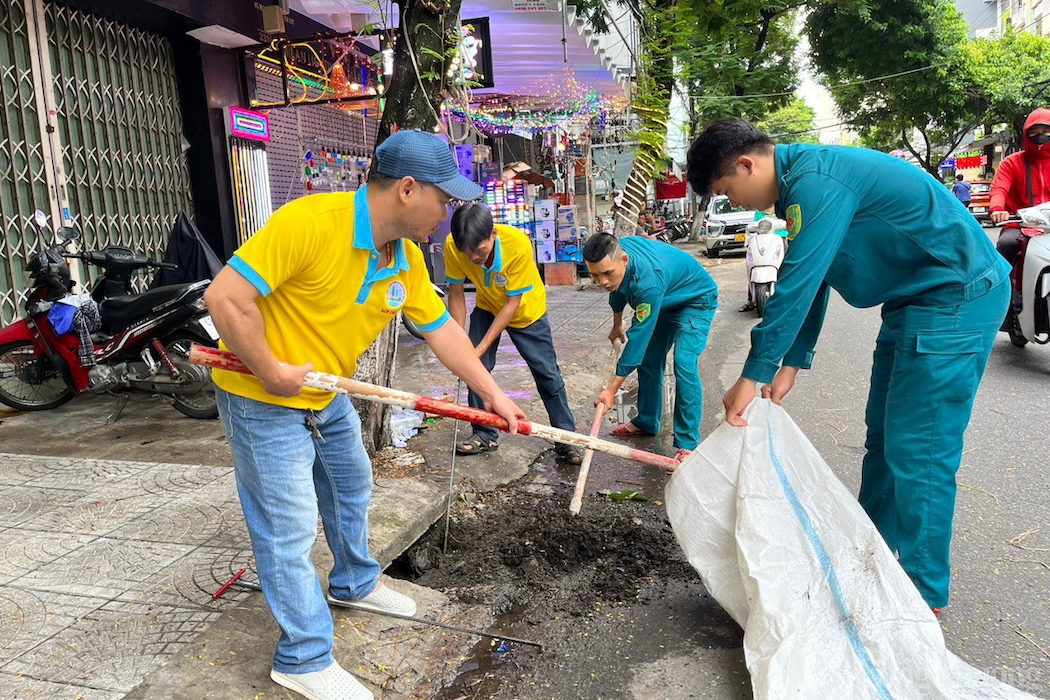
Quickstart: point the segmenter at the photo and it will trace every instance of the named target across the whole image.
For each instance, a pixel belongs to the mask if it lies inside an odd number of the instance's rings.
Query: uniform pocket
[[[931,401],[972,402],[981,373],[982,335],[979,331],[919,331],[916,338],[916,361],[920,370],[915,376],[920,381],[925,398]]]
[[[978,331],[927,331],[917,333],[916,350],[918,354],[947,355],[953,355],[976,354],[982,350],[982,333]]]

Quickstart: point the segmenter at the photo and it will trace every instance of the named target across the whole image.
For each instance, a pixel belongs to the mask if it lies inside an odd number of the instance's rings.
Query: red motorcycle
[[[67,252],[69,243],[80,238],[74,230],[63,228],[57,232],[62,242],[35,256],[27,266],[32,285],[25,302],[26,317],[0,329],[0,402],[22,411],[55,409],[82,392],[117,394],[118,405],[108,422],[118,419],[132,392],[159,396],[186,416],[202,419],[217,417],[214,388],[208,370],[188,363],[189,349],[192,342],[216,347],[218,336],[202,298],[209,281],[159,287],[140,294],[130,294],[131,273],[138,269],[173,267],[117,246],[80,254]],[[80,259],[102,268],[103,274],[95,278],[90,291],[101,316],[101,328],[90,335],[95,367],[85,367],[78,353],[84,352],[78,332],[56,333],[47,314],[74,288],[66,258]]]

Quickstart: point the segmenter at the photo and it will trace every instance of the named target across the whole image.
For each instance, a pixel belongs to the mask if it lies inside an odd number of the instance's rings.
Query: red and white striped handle
[[[508,431],[508,423],[504,418],[495,413],[376,385],[322,372],[310,372],[303,378],[306,386],[335,393],[340,393],[364,400],[398,406],[427,413],[493,427],[504,432]],[[559,443],[597,451],[665,469],[674,468],[680,463],[675,459],[573,432],[523,420],[518,420],[518,433],[538,437]],[[246,374],[252,371],[230,352],[195,344],[190,349],[190,362],[203,366]]]

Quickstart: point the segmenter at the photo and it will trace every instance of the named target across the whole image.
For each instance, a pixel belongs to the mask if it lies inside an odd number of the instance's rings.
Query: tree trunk
[[[378,133],[377,146],[396,129],[433,130],[438,123],[437,116],[450,62],[448,57],[455,41],[455,30],[462,0],[403,0],[401,7],[401,22],[394,50],[394,74],[385,96],[385,106]]]
[[[377,138],[376,148],[396,129],[415,129],[432,131],[437,124],[435,114],[439,108],[448,68],[447,59],[453,35],[448,29],[456,27],[461,0],[403,0],[400,28],[402,32],[394,45],[394,73],[385,97],[385,106]],[[398,335],[400,324],[398,320],[386,327],[375,343],[360,357],[355,379],[389,387],[394,377]],[[355,400],[354,404],[361,418],[363,443],[370,454],[389,443],[390,432],[385,404]],[[420,70],[418,79],[414,64]]]

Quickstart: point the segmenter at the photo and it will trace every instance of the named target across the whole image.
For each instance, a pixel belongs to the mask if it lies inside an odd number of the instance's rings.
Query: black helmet
[[[62,246],[54,246],[49,249],[33,257],[27,265],[27,270],[31,279],[35,281],[37,286],[46,286],[48,290],[47,299],[52,301],[61,298],[67,294],[72,287],[69,267],[62,255]]]

